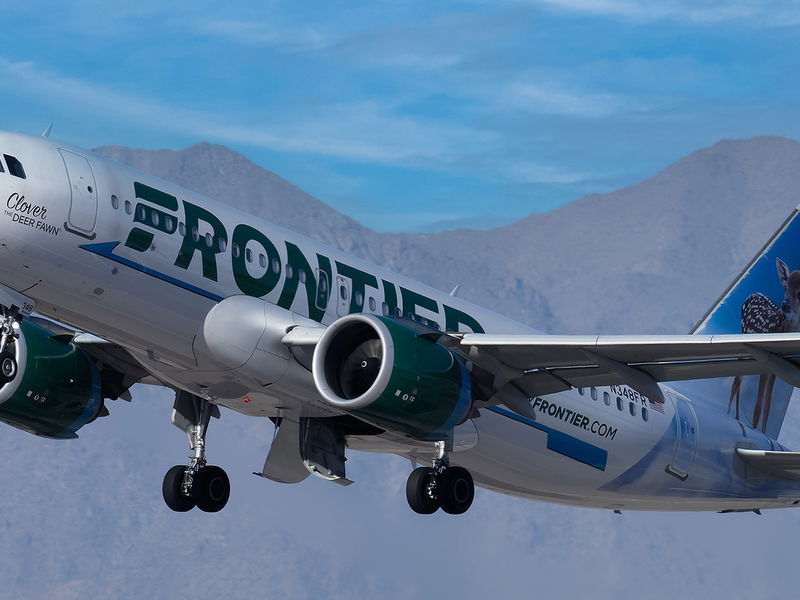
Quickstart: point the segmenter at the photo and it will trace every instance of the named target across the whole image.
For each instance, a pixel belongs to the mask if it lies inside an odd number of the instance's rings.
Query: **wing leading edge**
[[[557,335],[501,335],[468,333],[456,335],[464,352],[470,359],[494,372],[505,371],[504,378],[516,385],[531,397],[565,390],[574,387],[602,386],[626,384],[654,400],[663,400],[657,383],[662,382],[749,375],[773,374],[800,388],[800,334],[679,335],[589,336]]]

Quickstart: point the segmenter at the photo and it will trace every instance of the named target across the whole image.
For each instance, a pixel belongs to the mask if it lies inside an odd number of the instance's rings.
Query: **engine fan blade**
[[[381,341],[376,339],[371,339],[360,343],[342,363],[340,374],[340,379],[342,391],[345,397],[349,399],[358,397],[365,393],[374,382],[380,369],[383,355]]]

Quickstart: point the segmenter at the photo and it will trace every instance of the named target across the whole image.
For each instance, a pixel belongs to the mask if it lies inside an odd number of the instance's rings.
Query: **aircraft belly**
[[[549,500],[605,507],[613,495],[604,491],[603,486],[636,469],[636,465],[658,442],[660,436],[640,427],[619,425],[614,440],[600,440],[586,435],[580,436],[562,423],[559,428],[540,417],[537,423],[540,428],[491,410],[481,410],[481,417],[474,421],[479,431],[480,442],[475,448],[454,457],[454,461],[470,470],[479,484],[499,491]],[[665,427],[670,422],[665,418]],[[586,496],[586,501],[577,501]]]

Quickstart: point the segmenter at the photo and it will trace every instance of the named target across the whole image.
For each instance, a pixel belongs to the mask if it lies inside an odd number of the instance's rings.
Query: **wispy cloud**
[[[222,19],[214,17],[199,17],[186,23],[187,27],[196,34],[222,38],[226,41],[248,45],[280,47],[287,50],[310,50],[319,49],[330,45],[333,41],[329,33],[324,33],[320,29],[310,26],[303,26],[299,28],[288,28],[260,20]]]
[[[736,21],[759,26],[777,26],[794,25],[800,23],[800,6],[796,1],[780,2],[769,0],[736,1],[710,0],[685,1],[681,0],[643,0],[639,1],[619,0],[511,0],[515,3],[542,5],[557,9],[581,13],[614,16],[639,21],[654,21],[666,19],[699,23],[719,23],[729,21]]]
[[[288,109],[282,114],[256,115],[256,121],[246,124],[221,117],[213,112],[180,107],[114,90],[105,86],[67,77],[41,69],[33,62],[11,62],[0,58],[1,86],[14,85],[39,98],[52,98],[108,117],[129,119],[148,126],[226,143],[236,143],[282,151],[310,153],[366,162],[411,165],[435,161],[443,165],[456,161],[463,149],[471,144],[491,142],[492,134],[441,122],[399,114],[393,105],[372,101],[333,104],[305,110]]]
[[[639,100],[622,95],[607,93],[575,90],[566,88],[555,82],[536,83],[528,81],[520,81],[510,84],[502,90],[500,102],[515,108],[538,113],[585,118],[599,118],[617,114],[643,110],[646,106]]]

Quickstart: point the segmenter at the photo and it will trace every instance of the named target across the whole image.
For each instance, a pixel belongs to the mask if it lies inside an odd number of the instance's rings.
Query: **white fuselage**
[[[501,333],[534,332],[531,328],[160,179],[73,147],[44,139],[2,133],[0,151],[14,155],[24,165],[26,178],[0,173],[0,282],[34,299],[38,312],[126,347],[161,382],[205,397],[215,403],[249,415],[275,417],[291,410],[308,417],[337,414],[316,392],[310,372],[298,368],[281,380],[253,382],[235,370],[203,363],[194,342],[208,312],[225,297],[246,294],[286,310],[287,321],[326,325],[351,312],[403,315],[447,330]],[[563,503],[619,509],[721,510],[789,506],[800,497],[796,486],[786,488],[770,482],[748,483],[734,453],[736,447],[771,449],[776,445],[758,432],[668,391],[666,403],[656,406],[625,386],[568,391],[530,400],[537,419],[529,420],[500,406],[481,410],[480,416],[459,427],[464,449],[455,452],[451,460],[468,468],[479,485],[502,492]],[[388,434],[377,439],[356,436],[347,441],[352,448],[426,456],[431,447]]]

